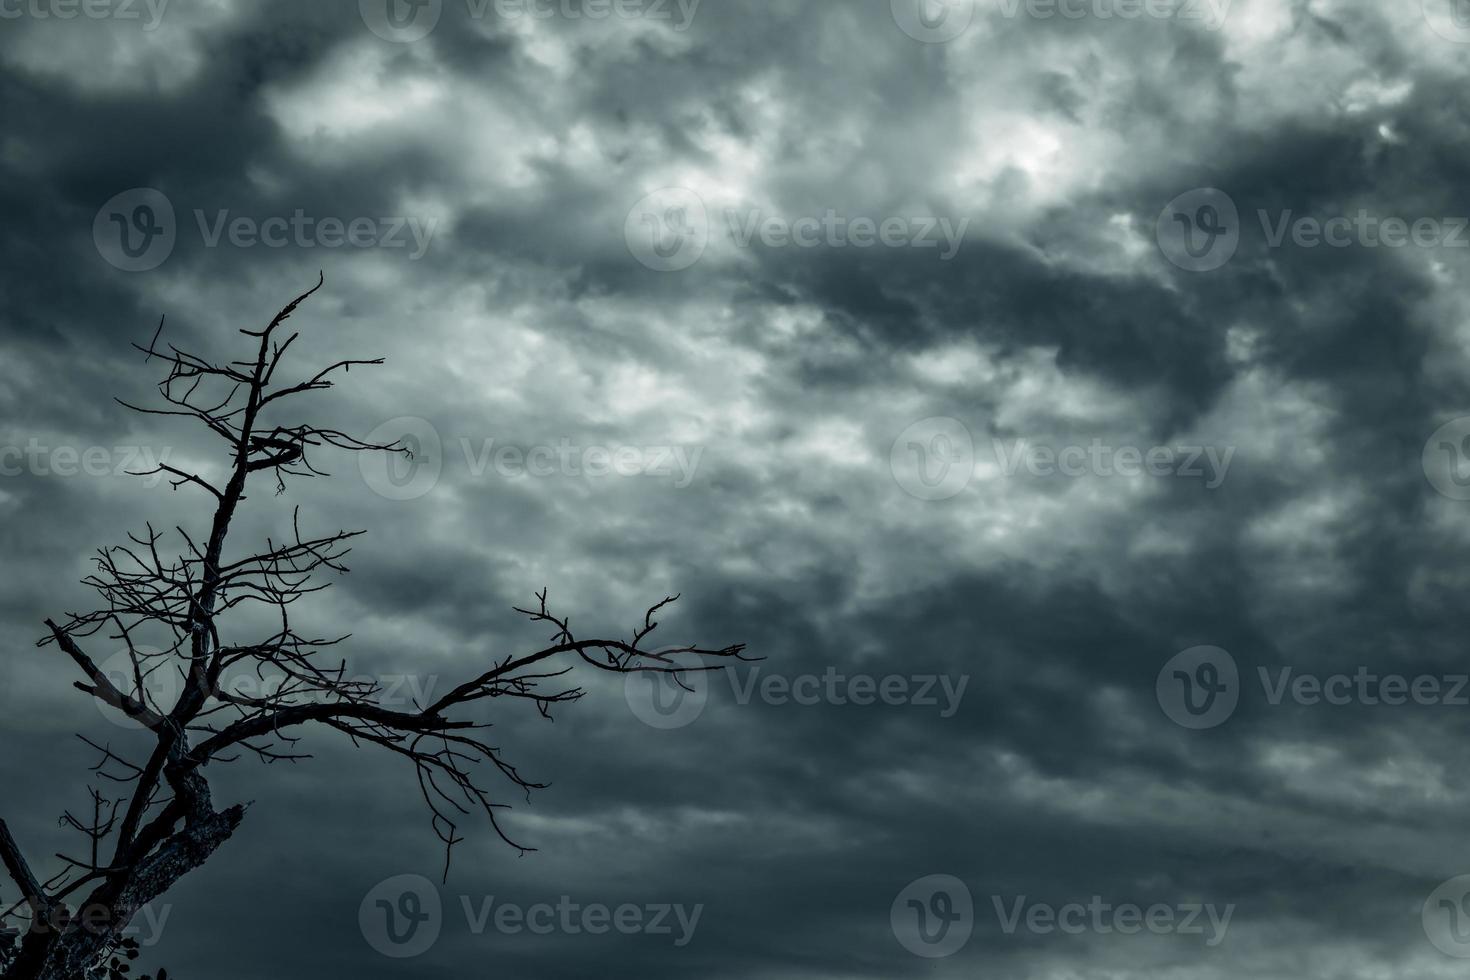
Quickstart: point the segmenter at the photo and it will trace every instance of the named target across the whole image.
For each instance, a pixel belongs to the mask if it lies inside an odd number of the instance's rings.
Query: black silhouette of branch
[[[86,813],[63,815],[61,824],[83,837],[84,852],[56,855],[62,870],[40,882],[5,824],[0,820],[0,858],[21,899],[0,912],[0,926],[24,925],[19,946],[0,943],[2,980],[82,977],[123,948],[122,931],[140,909],[208,860],[244,819],[246,806],[215,807],[206,775],[210,767],[249,757],[268,763],[309,759],[300,742],[311,728],[342,733],[358,746],[379,749],[410,761],[434,831],[445,846],[445,874],[466,817],[481,813],[502,840],[519,849],[500,824],[501,794],[486,776],[525,796],[542,785],[522,775],[466,709],[498,697],[528,701],[543,715],[584,695],[568,678],[575,664],[618,673],[653,672],[673,675],[716,669],[745,657],[743,645],[646,647],[671,596],[649,607],[628,639],[580,639],[548,606],[544,588],[535,608],[517,611],[554,629],[548,645],[534,652],[494,657],[484,671],[430,704],[391,707],[379,682],[354,678],[334,649],[350,635],[318,637],[297,632],[290,614],[295,603],[329,586],[319,575],[344,572],[356,531],[308,533],[295,510],[289,536],[239,556],[225,554],[230,528],[253,477],[268,476],[279,496],[293,479],[324,476],[317,459],[323,451],[409,453],[402,443],[376,444],[281,413],[305,396],[333,388],[337,376],[382,360],[339,360],[297,382],[277,383],[277,373],[299,334],[283,330],[294,311],[324,285],[321,279],[259,330],[241,329],[255,348],[250,358],[218,363],[161,342],[164,320],[141,353],[164,364],[160,406],[123,405],[143,414],[189,418],[224,440],[228,463],[220,476],[162,464],[140,475],[168,474],[173,490],[200,490],[214,507],[206,537],[175,527],[182,546],[171,553],[154,526],[98,553],[85,583],[100,597],[96,608],[50,621],[38,646],[57,649],[80,675],[74,686],[146,730],[152,749],[138,758],[83,737],[98,756]],[[236,638],[231,612],[247,607],[268,610],[274,632],[247,640]],[[86,648],[99,638],[126,651],[124,670],[108,673]],[[273,681],[264,691],[245,695],[225,681],[240,674]],[[78,894],[89,925],[82,929],[66,900]],[[160,699],[161,679],[179,692]]]

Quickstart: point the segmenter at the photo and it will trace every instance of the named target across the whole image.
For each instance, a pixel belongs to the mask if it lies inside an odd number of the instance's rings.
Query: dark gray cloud
[[[290,526],[367,528],[345,576],[301,614],[325,634],[351,629],[350,668],[422,693],[546,637],[512,611],[542,587],[583,632],[627,632],[650,602],[677,592],[667,638],[746,643],[765,660],[711,681],[699,716],[668,731],[641,722],[616,678],[581,677],[587,696],[549,722],[515,706],[485,712],[510,759],[551,788],[512,803],[507,829],[535,851],[522,857],[476,826],[442,885],[442,936],[419,957],[391,959],[363,934],[358,907],[385,879],[439,873],[442,857],[405,767],[319,734],[313,762],[220,770],[216,798],[255,801],[235,840],[175,894],[147,962],[186,977],[403,976],[1025,977],[1450,976],[1460,952],[1434,890],[1470,869],[1459,818],[1470,795],[1457,750],[1469,736],[1463,704],[1370,704],[1355,685],[1339,705],[1274,691],[1284,675],[1436,677],[1445,695],[1466,668],[1463,550],[1470,537],[1457,462],[1470,401],[1466,370],[1465,41],[1450,0],[1392,6],[1345,0],[1151,3],[1015,0],[954,0],[931,42],[914,3],[648,2],[444,2],[416,41],[385,27],[385,4],[173,0],[62,20],[62,0],[0,1],[0,467],[0,536],[10,569],[0,615],[12,647],[0,678],[0,813],[38,856],[73,846],[54,818],[80,802],[91,756],[70,732],[138,744],[77,692],[53,652],[31,648],[45,618],[83,605],[88,556],[145,524],[199,526],[202,502],[122,475],[137,459],[209,460],[210,444],[166,419],[128,415],[111,398],[146,399],[155,371],[136,350],[166,314],[168,339],[221,356],[324,270],[327,286],[299,315],[298,365],[383,355],[312,406],[322,425],[429,435],[416,476],[331,459],[332,479],[257,490],[235,529],[242,546]],[[479,928],[485,907],[555,905],[701,908],[691,936]],[[1228,929],[1052,932],[1003,927],[1015,902],[1057,910],[1094,900],[1231,912]],[[956,877],[974,898],[969,939],[943,958],[889,918],[913,881]],[[1184,728],[1166,662],[1197,645],[1229,651],[1240,704],[1215,728]],[[903,678],[903,703],[855,703],[852,678]],[[1211,240],[1211,222],[1196,188],[1219,188],[1236,210]],[[1390,247],[1392,218],[1434,237]],[[1342,244],[1312,243],[1311,227],[1337,219]]]

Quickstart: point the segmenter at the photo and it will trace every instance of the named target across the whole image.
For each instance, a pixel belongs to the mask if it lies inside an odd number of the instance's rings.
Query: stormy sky
[[[662,597],[661,642],[746,643],[756,661],[678,691],[581,670],[586,697],[543,720],[524,703],[484,705],[498,747],[545,791],[501,794],[522,856],[474,820],[447,876],[409,765],[331,733],[309,736],[312,762],[210,766],[217,802],[254,802],[234,840],[141,923],[145,964],[188,980],[280,977],[1157,978],[1458,977],[1470,952],[1469,674],[1470,240],[1470,5],[1454,0],[66,0],[0,0],[0,629],[0,815],[48,873],[79,846],[56,818],[85,803],[94,755],[72,732],[137,753],[147,739],[73,688],[74,668],[38,640],[46,618],[89,607],[89,557],[148,525],[204,532],[209,500],[125,473],[154,463],[223,467],[218,448],[183,420],[126,413],[112,398],[151,403],[160,368],[130,346],[153,336],[223,360],[251,354],[245,337],[324,273],[325,287],[299,311],[291,371],[305,378],[336,358],[385,358],[310,402],[312,421],[417,446],[414,462],[324,457],[331,478],[255,487],[230,539],[236,555],[291,527],[364,529],[344,575],[298,611],[322,636],[351,630],[347,666],[405,704],[547,642],[548,630],[514,613],[541,589],[581,635],[628,636]]]

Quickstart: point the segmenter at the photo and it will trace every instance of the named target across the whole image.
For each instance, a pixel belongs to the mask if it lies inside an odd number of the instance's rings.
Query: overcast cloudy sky
[[[350,628],[349,666],[411,698],[547,638],[511,610],[540,589],[586,633],[628,633],[652,601],[683,593],[662,621],[666,642],[745,643],[760,657],[683,698],[598,674],[554,722],[496,706],[496,743],[547,791],[506,798],[523,857],[476,824],[447,878],[409,767],[327,735],[296,768],[242,763],[213,774],[218,801],[255,801],[235,838],[140,925],[146,965],[192,980],[266,977],[1236,978],[1460,977],[1470,956],[1469,674],[1470,278],[1470,5],[1460,0],[358,0],[0,0],[0,629],[0,814],[35,856],[75,847],[56,817],[83,802],[93,756],[71,733],[134,747],[139,735],[86,699],[53,649],[35,649],[44,618],[85,606],[89,555],[146,525],[200,529],[209,513],[199,497],[122,474],[155,459],[204,463],[208,442],[167,418],[129,416],[111,398],[148,399],[158,370],[134,350],[167,315],[166,339],[222,358],[324,270],[326,287],[300,311],[299,372],[340,357],[385,357],[319,401],[324,422],[421,446],[413,468],[333,458],[332,478],[254,494],[234,533],[238,549],[290,526],[367,528],[346,576],[302,614],[325,633]]]

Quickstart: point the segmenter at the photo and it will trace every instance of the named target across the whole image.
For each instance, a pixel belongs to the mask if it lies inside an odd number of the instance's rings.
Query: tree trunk
[[[142,907],[162,895],[186,874],[203,864],[232,834],[244,816],[244,808],[236,805],[216,814],[212,812],[165,840],[120,882],[103,886],[86,901],[94,919],[83,914],[67,929],[28,933],[23,940],[18,958],[0,980],[90,980],[106,958],[120,944],[125,930]],[[106,916],[97,916],[97,908],[106,908]]]

